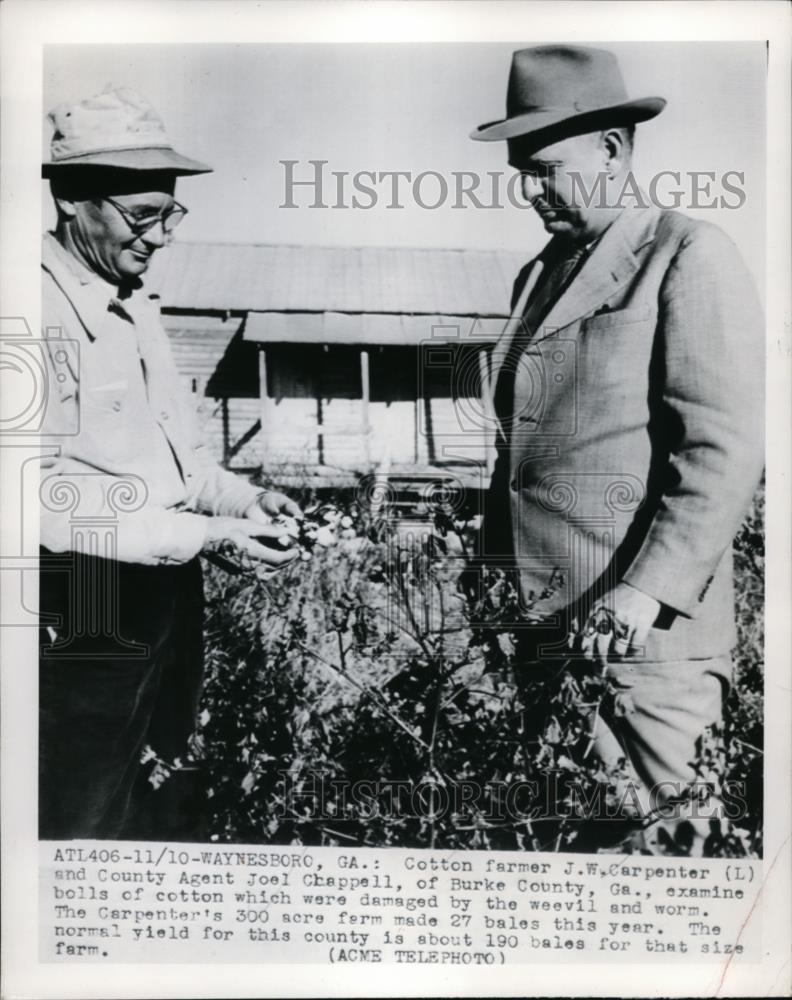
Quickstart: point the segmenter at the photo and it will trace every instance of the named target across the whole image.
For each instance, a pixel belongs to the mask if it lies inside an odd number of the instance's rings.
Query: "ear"
[[[68,219],[73,219],[76,213],[75,203],[65,198],[58,197],[54,199],[59,215]]]
[[[628,153],[622,133],[616,129],[605,130],[601,138],[601,143],[606,155],[606,168],[613,174],[618,174],[626,161]]]

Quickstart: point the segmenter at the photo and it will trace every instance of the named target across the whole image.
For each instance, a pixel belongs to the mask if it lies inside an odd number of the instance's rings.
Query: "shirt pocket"
[[[87,387],[80,386],[80,400],[83,405],[97,411],[106,411],[110,413],[120,413],[123,409],[128,390],[128,384],[124,379],[104,384]]]

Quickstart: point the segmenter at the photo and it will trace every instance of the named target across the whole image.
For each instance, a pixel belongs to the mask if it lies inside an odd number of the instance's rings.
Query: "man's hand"
[[[285,536],[285,529],[270,523],[269,518],[263,521],[248,517],[244,518],[214,517],[208,519],[207,534],[203,548],[208,554],[229,545],[241,556],[254,562],[263,564],[272,569],[276,569],[292,561],[298,554],[298,549],[294,547],[286,549],[263,544],[256,539],[264,539],[276,542]]]
[[[260,524],[270,525],[271,519],[283,515],[300,520],[304,517],[299,505],[281,492],[269,491],[259,495],[257,499],[245,512],[245,517],[253,520]]]
[[[594,604],[583,632],[580,649],[588,659],[607,662],[608,656],[621,658],[643,646],[650,630],[662,609],[659,601],[626,583],[621,583]]]

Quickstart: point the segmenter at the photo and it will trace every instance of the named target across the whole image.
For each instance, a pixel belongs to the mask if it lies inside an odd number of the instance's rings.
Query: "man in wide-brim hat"
[[[504,119],[478,127],[471,136],[480,141],[507,141],[510,164],[522,173],[523,190],[552,238],[516,279],[511,320],[492,354],[491,389],[498,426],[497,459],[485,507],[482,542],[488,559],[516,563],[522,601],[545,626],[523,631],[522,667],[526,672],[570,654],[565,637],[575,633],[574,650],[605,667],[610,693],[596,722],[595,746],[607,767],[627,757],[642,813],[689,791],[698,738],[719,719],[732,672],[730,651],[735,643],[731,544],[759,479],[763,464],[763,323],[754,286],[734,245],[720,229],[673,211],[661,211],[643,198],[630,169],[635,125],[660,114],[666,102],[660,97],[629,98],[614,54],[592,47],[547,45],[514,52]]]
[[[43,322],[50,386],[42,435],[53,446],[42,461],[39,829],[41,838],[167,838],[185,832],[158,824],[139,764],[145,745],[165,761],[184,754],[193,725],[202,679],[202,584],[199,554],[222,545],[270,568],[289,561],[297,553],[261,543],[281,537],[271,518],[282,511],[299,516],[299,508],[281,494],[265,493],[219,467],[204,454],[197,436],[190,400],[183,393],[155,301],[141,283],[153,254],[169,242],[186,209],[174,199],[178,177],[207,173],[211,168],[174,151],[161,119],[148,102],[129,88],[107,88],[102,94],[54,109],[50,160],[43,165],[57,208],[57,224],[43,244]]]

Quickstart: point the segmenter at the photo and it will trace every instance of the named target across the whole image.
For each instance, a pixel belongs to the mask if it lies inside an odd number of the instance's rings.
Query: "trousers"
[[[136,792],[141,776],[141,752],[147,744],[164,760],[185,753],[187,740],[195,725],[203,675],[203,588],[200,561],[170,566],[142,566],[73,553],[54,555],[44,550],[41,555],[40,590],[39,705],[39,835],[41,839],[122,839],[145,827],[152,839],[164,839],[136,814]]]
[[[610,657],[602,674],[608,682],[609,695],[604,699],[596,716],[593,749],[609,771],[626,762],[637,782],[642,809],[646,812],[682,794],[696,777],[697,744],[707,728],[721,721],[724,698],[728,692],[732,673],[731,657],[727,654],[697,659],[656,661],[632,654],[622,658]],[[529,628],[519,637],[518,662],[527,674],[545,665],[552,671],[569,658],[564,624],[570,616],[562,614],[554,626]],[[586,671],[600,668],[576,658],[577,668]]]
[[[614,691],[609,713],[602,722],[598,738],[598,753],[606,764],[612,763],[616,755],[626,756],[648,796],[647,804],[657,805],[682,794],[689,783],[695,780],[694,764],[697,754],[697,744],[706,728],[721,721],[723,701],[731,670],[730,656],[671,662],[617,662],[608,664],[605,674]]]

